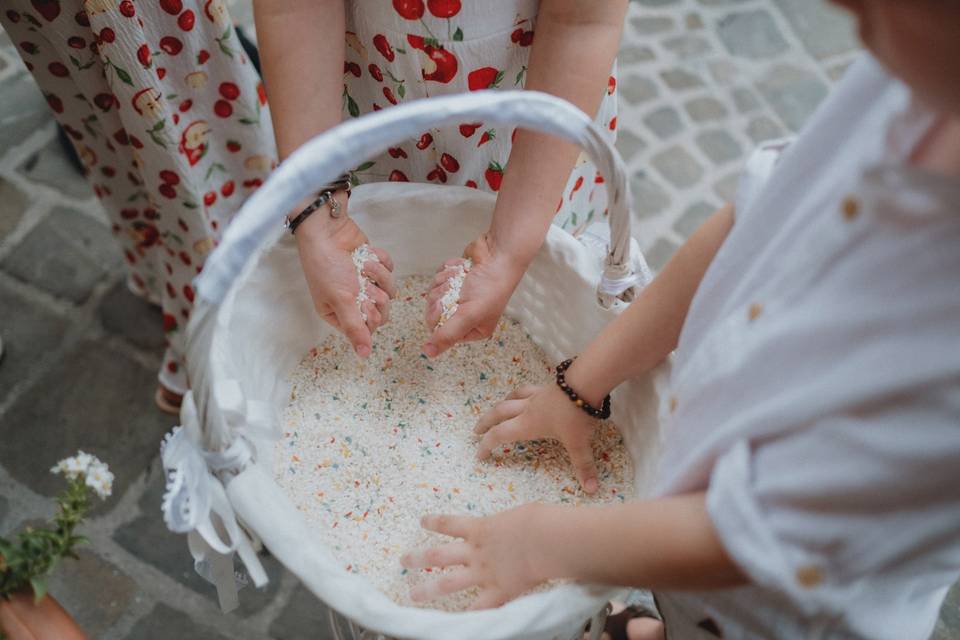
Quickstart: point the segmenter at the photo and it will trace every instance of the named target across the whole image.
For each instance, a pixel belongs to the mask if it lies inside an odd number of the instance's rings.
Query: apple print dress
[[[346,61],[344,71],[344,117],[354,117],[414,99],[493,88],[519,89],[524,86],[530,49],[534,39],[538,0],[499,0],[493,4],[476,0],[354,0],[347,3]],[[464,122],[457,126],[427,130],[420,138],[400,145],[355,169],[356,182],[407,181],[465,186],[498,192],[510,152],[513,127],[493,127],[481,122]],[[581,155],[559,202],[554,223],[584,240],[603,245],[606,241],[606,195],[596,168]],[[616,78],[611,74],[595,121],[614,141],[616,134]]]
[[[84,163],[86,176],[109,216],[115,236],[127,262],[129,288],[161,307],[167,346],[159,376],[162,383],[176,392],[185,392],[184,331],[194,295],[191,283],[232,215],[275,165],[275,148],[264,91],[255,70],[243,53],[222,0],[5,0],[0,11],[0,20]]]

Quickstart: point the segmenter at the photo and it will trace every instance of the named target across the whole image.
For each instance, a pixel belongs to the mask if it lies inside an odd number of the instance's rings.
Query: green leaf
[[[352,187],[356,187],[360,185],[360,181],[359,180],[356,176],[351,173],[350,178],[349,177],[350,181]]]
[[[432,37],[425,37],[424,42],[425,46],[430,46],[436,48],[440,48],[441,45],[437,39]]]
[[[404,48],[396,47],[394,50],[399,53],[402,54],[406,55],[408,53],[407,52]]]
[[[454,33],[452,37],[453,41],[462,41],[463,39],[463,34],[462,30],[459,26]]]
[[[375,161],[369,161],[364,163],[357,167],[354,171],[359,172],[367,171],[375,165]]]
[[[351,95],[347,95],[348,107],[348,111],[352,117],[359,117],[360,113],[359,107]]]
[[[259,120],[250,119],[252,118],[243,117],[238,120],[241,124],[250,125],[254,125],[259,124]]]
[[[155,132],[164,129],[165,125],[165,120],[160,120],[152,127],[151,131]]]
[[[571,221],[573,225],[576,225],[577,223],[577,216],[575,212],[572,212],[571,215]]]
[[[397,90],[398,95],[402,100],[405,96],[405,84],[402,84],[398,85]]]
[[[47,589],[45,581],[42,577],[36,576],[30,578],[30,584],[34,593],[34,599],[35,603],[39,603],[46,595]]]
[[[504,76],[504,71],[500,70],[501,71],[498,71],[492,84],[491,83],[491,87],[498,87],[501,82]]]
[[[126,84],[133,86],[131,77],[128,72],[121,68],[114,65],[114,68],[119,78]]]

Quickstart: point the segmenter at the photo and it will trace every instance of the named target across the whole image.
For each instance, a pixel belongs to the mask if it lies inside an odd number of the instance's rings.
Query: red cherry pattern
[[[387,38],[382,34],[378,34],[374,36],[373,41],[375,47],[380,54],[389,62],[393,62],[395,58],[395,54]]]
[[[31,6],[48,22],[53,22],[59,15],[61,11],[60,0],[31,0]]]
[[[214,105],[214,113],[218,116],[222,118],[227,118],[231,116],[233,112],[233,108],[229,102],[221,99],[216,101]]]
[[[137,49],[137,58],[141,65],[145,68],[149,68],[151,65],[151,53],[148,45],[144,44]]]
[[[196,18],[194,13],[192,10],[188,10],[179,15],[177,22],[179,27],[184,31],[188,32],[192,30],[194,26]]]
[[[177,17],[183,9],[181,0],[159,0],[159,4],[162,9],[169,14]]]
[[[59,77],[65,77],[69,75],[69,70],[65,65],[58,61],[53,61],[48,66],[48,71],[53,75]]]
[[[462,136],[466,138],[473,136],[477,129],[482,126],[482,123],[475,123],[471,124],[461,124],[459,127],[459,131]]]
[[[240,94],[240,89],[234,82],[222,82],[219,86],[219,93],[224,98],[232,101],[237,99]]]
[[[425,11],[425,7],[422,0],[393,0],[392,4],[396,12],[403,18],[407,20],[420,20],[423,16]]]
[[[183,44],[181,40],[174,36],[165,36],[160,39],[159,44],[160,48],[168,55],[174,56],[180,53],[183,48]]]
[[[428,0],[427,5],[428,9],[433,16],[440,18],[449,18],[454,16],[460,12],[461,8],[461,0]]]
[[[459,171],[460,167],[459,163],[454,157],[447,153],[442,153],[440,163],[445,170],[451,173],[455,173]]]

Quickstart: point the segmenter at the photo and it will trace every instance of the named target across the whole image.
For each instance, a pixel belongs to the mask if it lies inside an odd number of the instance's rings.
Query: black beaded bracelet
[[[605,419],[609,418],[611,413],[610,406],[610,395],[608,394],[603,400],[601,410],[593,407],[577,394],[567,383],[565,379],[565,373],[575,358],[571,358],[560,363],[556,368],[556,383],[565,394],[580,408],[592,417],[600,419]]]

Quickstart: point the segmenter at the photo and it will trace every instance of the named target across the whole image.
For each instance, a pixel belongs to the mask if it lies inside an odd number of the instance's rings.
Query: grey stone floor
[[[0,329],[8,351],[0,366],[0,534],[52,513],[48,498],[59,488],[46,469],[81,446],[107,460],[117,475],[114,498],[99,508],[83,531],[92,540],[77,562],[64,562],[51,588],[94,639],[316,638],[322,607],[287,571],[266,559],[272,583],[265,591],[243,590],[240,611],[224,616],[218,611],[213,590],[194,575],[183,539],[167,532],[158,513],[163,480],[157,457],[159,439],[174,423],[154,410],[151,398],[162,348],[160,317],[124,289],[120,261],[106,228],[104,215],[85,181],[73,172],[56,141],[53,121],[7,37],[0,31]],[[655,267],[661,266],[675,249],[714,208],[731,197],[744,155],[759,141],[796,132],[857,53],[849,21],[817,0],[641,0],[632,2],[620,56],[621,115],[619,148],[628,161],[637,198],[635,233]],[[933,638],[960,638],[960,591],[954,589]],[[249,0],[237,0],[234,15],[239,23],[250,23]]]

